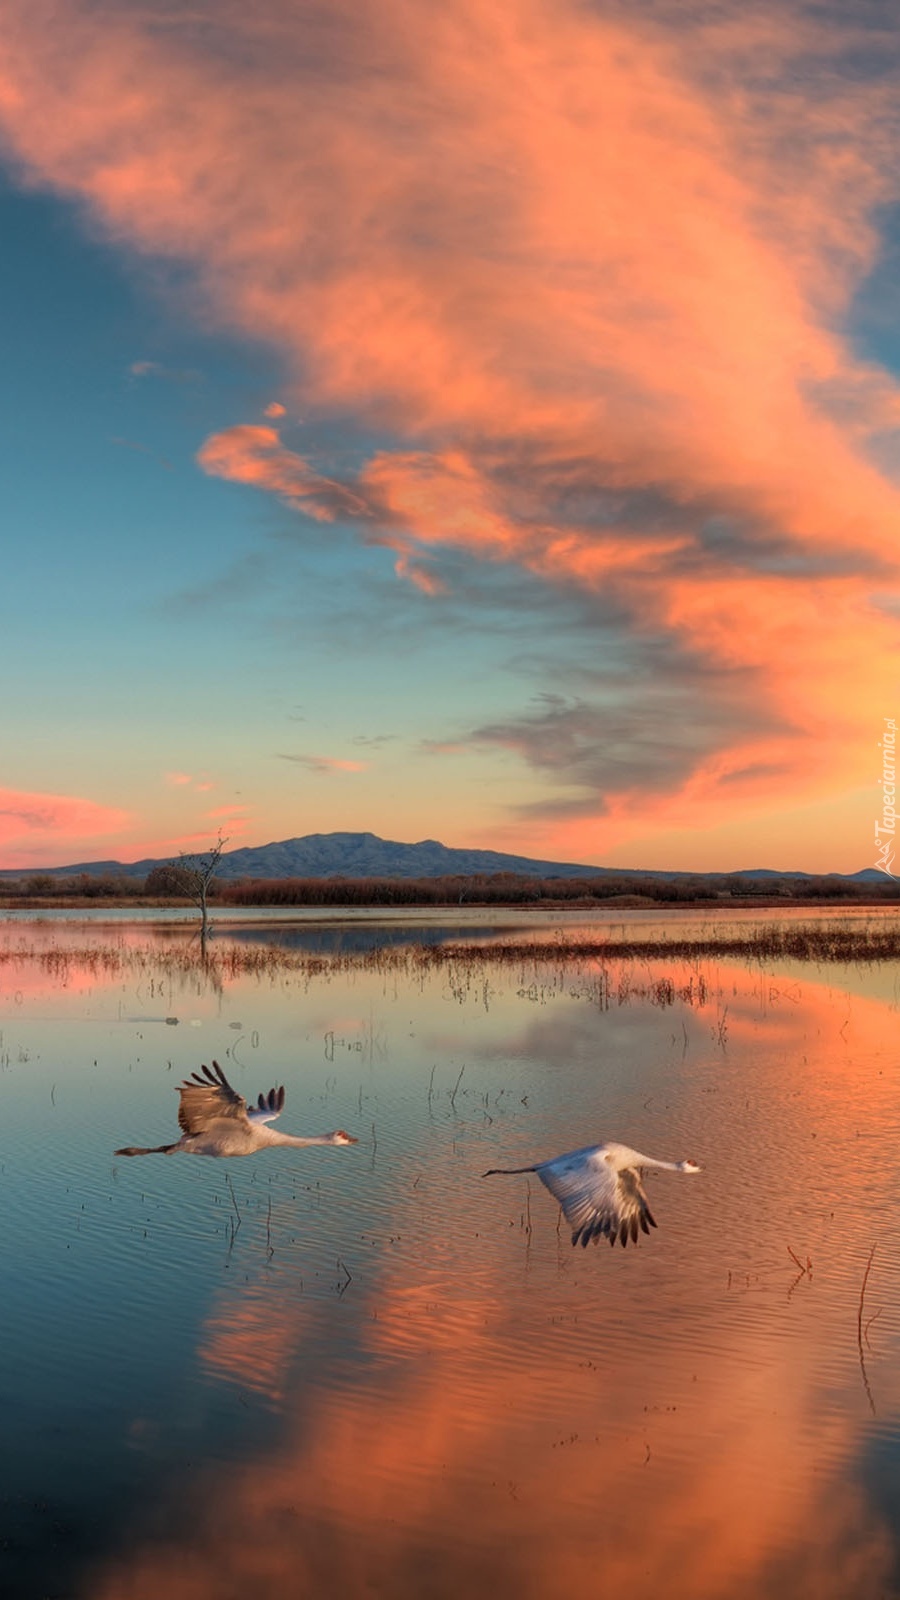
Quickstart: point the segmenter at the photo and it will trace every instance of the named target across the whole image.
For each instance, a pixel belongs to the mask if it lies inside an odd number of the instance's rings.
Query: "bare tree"
[[[194,854],[180,852],[178,864],[173,869],[178,874],[179,890],[197,906],[201,916],[201,947],[205,953],[208,930],[208,899],[211,884],[215,876],[221,856],[228,841],[220,833],[216,844],[205,852]]]

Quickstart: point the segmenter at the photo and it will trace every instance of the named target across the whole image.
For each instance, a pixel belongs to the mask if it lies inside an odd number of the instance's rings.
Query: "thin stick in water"
[[[871,1345],[869,1339],[869,1328],[882,1313],[885,1307],[881,1306],[876,1311],[866,1322],[863,1331],[864,1338],[867,1347],[871,1352]]]
[[[873,1242],[862,1281],[858,1309],[858,1345],[860,1366],[864,1386],[873,1416],[877,1414],[865,1366],[863,1340],[864,1342],[863,1315],[865,1294],[875,1252],[878,1244]]]
[[[241,1226],[242,1221],[242,1217],[237,1203],[236,1198],[229,1174],[226,1172],[225,1177],[225,1181],[229,1189],[233,1206],[237,1217],[237,1227],[234,1231]]]

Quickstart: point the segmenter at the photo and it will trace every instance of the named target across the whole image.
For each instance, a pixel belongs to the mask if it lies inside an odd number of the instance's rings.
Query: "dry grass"
[[[459,959],[477,952],[501,963],[534,959],[538,953],[548,960],[554,954],[568,960],[616,959],[623,960],[669,958],[687,960],[732,956],[760,962],[785,958],[813,962],[865,963],[895,960],[900,956],[900,926],[877,926],[831,925],[827,927],[771,924],[740,933],[712,931],[704,936],[642,938],[638,932],[628,938],[562,939],[551,947],[526,940],[501,939],[488,946],[445,944],[420,951],[421,957],[439,961],[448,957]]]
[[[85,936],[83,942],[17,938],[0,947],[0,972],[24,961],[64,985],[72,979],[104,981],[124,974],[136,980],[163,977],[215,988],[246,976],[272,980],[289,976],[306,982],[360,971],[417,978],[438,970],[445,971],[450,988],[460,993],[484,984],[490,968],[518,968],[522,992],[555,989],[576,979],[591,986],[592,996],[600,1005],[623,1004],[633,996],[665,1007],[677,1001],[699,1006],[706,1002],[705,980],[696,973],[688,982],[658,970],[660,962],[694,963],[703,958],[734,958],[760,965],[787,958],[810,963],[870,964],[896,960],[900,953],[900,926],[837,924],[824,925],[769,925],[735,933],[734,928],[681,938],[603,937],[581,938],[558,937],[551,942],[506,937],[494,941],[388,946],[366,952],[310,953],[268,944],[244,944],[219,936],[203,953],[189,928],[157,929],[143,941],[98,939]]]

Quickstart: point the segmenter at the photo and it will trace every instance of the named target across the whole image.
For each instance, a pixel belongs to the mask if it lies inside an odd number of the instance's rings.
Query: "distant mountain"
[[[711,876],[737,876],[747,879],[783,878],[788,877],[796,880],[811,881],[820,881],[823,877],[836,878],[842,881],[857,882],[882,881],[886,874],[878,868],[869,867],[850,874],[834,873],[816,874],[799,871],[780,871],[776,869],[742,869],[736,873],[723,874],[715,873]]]
[[[557,863],[490,851],[454,849],[430,839],[412,845],[385,840],[370,833],[330,833],[304,836],[256,847],[246,847],[224,852],[216,875],[221,880],[299,878],[421,878],[506,872],[539,877],[564,877],[594,875],[603,869],[570,863]],[[82,874],[144,878],[155,867],[179,861],[177,856],[126,863],[111,861],[84,862],[60,867],[0,871],[0,878],[21,878],[39,870],[55,877]]]
[[[502,873],[544,878],[607,877],[685,881],[707,877],[737,877],[753,880],[790,878],[812,883],[823,875],[760,868],[725,874],[603,867],[549,861],[491,851],[454,849],[432,839],[410,844],[386,840],[370,833],[340,832],[302,836],[257,847],[244,847],[222,853],[217,875],[220,880],[302,878],[424,878]],[[37,869],[0,869],[0,880],[22,879],[38,871],[57,878],[82,874],[143,879],[155,867],[179,861],[177,856],[126,863],[108,860]],[[885,875],[872,867],[854,873],[827,875],[851,881],[881,881]]]

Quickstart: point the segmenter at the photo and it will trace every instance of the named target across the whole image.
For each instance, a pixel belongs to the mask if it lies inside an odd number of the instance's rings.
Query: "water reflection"
[[[222,968],[219,987],[128,936],[114,960],[37,961],[33,953],[5,966],[0,1011],[0,1167],[5,1217],[0,1262],[10,1289],[1,1330],[0,1395],[10,1445],[0,1490],[13,1593],[205,1600],[232,1594],[445,1597],[501,1591],[550,1600],[575,1585],[688,1598],[895,1595],[900,1400],[899,1194],[895,977],[882,971],[704,961],[574,965],[548,956],[520,971],[495,964]],[[303,1126],[347,1124],[362,1137],[347,1159],[290,1151],[234,1164],[112,1161],[123,1127],[155,1127],[162,1100],[199,1059],[193,1021],[241,1094],[284,1081]],[[488,1166],[515,1166],[610,1135],[698,1159],[704,1175],[684,1185],[648,1173],[650,1201],[665,1203],[665,1229],[629,1250],[577,1251],[534,1176],[481,1181]],[[862,1347],[874,1418],[860,1371],[860,1303],[866,1319]],[[163,1030],[145,1020],[175,1014],[185,1025]]]
[[[420,946],[439,946],[451,941],[499,939],[506,930],[503,926],[487,922],[420,925],[415,922],[399,927],[383,923],[324,926],[308,928],[260,926],[245,927],[225,925],[214,930],[210,943],[220,938],[246,945],[270,946],[274,943],[281,949],[316,955],[361,955],[384,949]]]
[[[640,1597],[797,1594],[836,1596],[884,1593],[892,1561],[893,1533],[861,1487],[828,1469],[852,1448],[850,1420],[812,1416],[823,1409],[801,1349],[790,1344],[774,1358],[762,1333],[737,1336],[707,1364],[695,1339],[673,1340],[667,1360],[635,1368],[618,1345],[613,1363],[603,1346],[574,1332],[555,1340],[552,1320],[529,1318],[528,1336],[503,1295],[469,1299],[464,1315],[442,1316],[439,1284],[417,1290],[387,1281],[360,1310],[373,1328],[353,1367],[328,1356],[320,1330],[302,1330],[317,1349],[321,1380],[291,1398],[278,1444],[243,1466],[207,1465],[193,1481],[189,1508],[167,1506],[175,1525],[136,1538],[88,1591],[97,1597],[210,1596],[228,1593],[299,1594],[486,1595],[496,1590],[546,1596],[607,1584]],[[255,1325],[233,1331],[245,1375],[259,1367]],[[460,1345],[464,1340],[472,1379],[459,1391]],[[717,1365],[728,1360],[733,1380],[723,1385]]]

